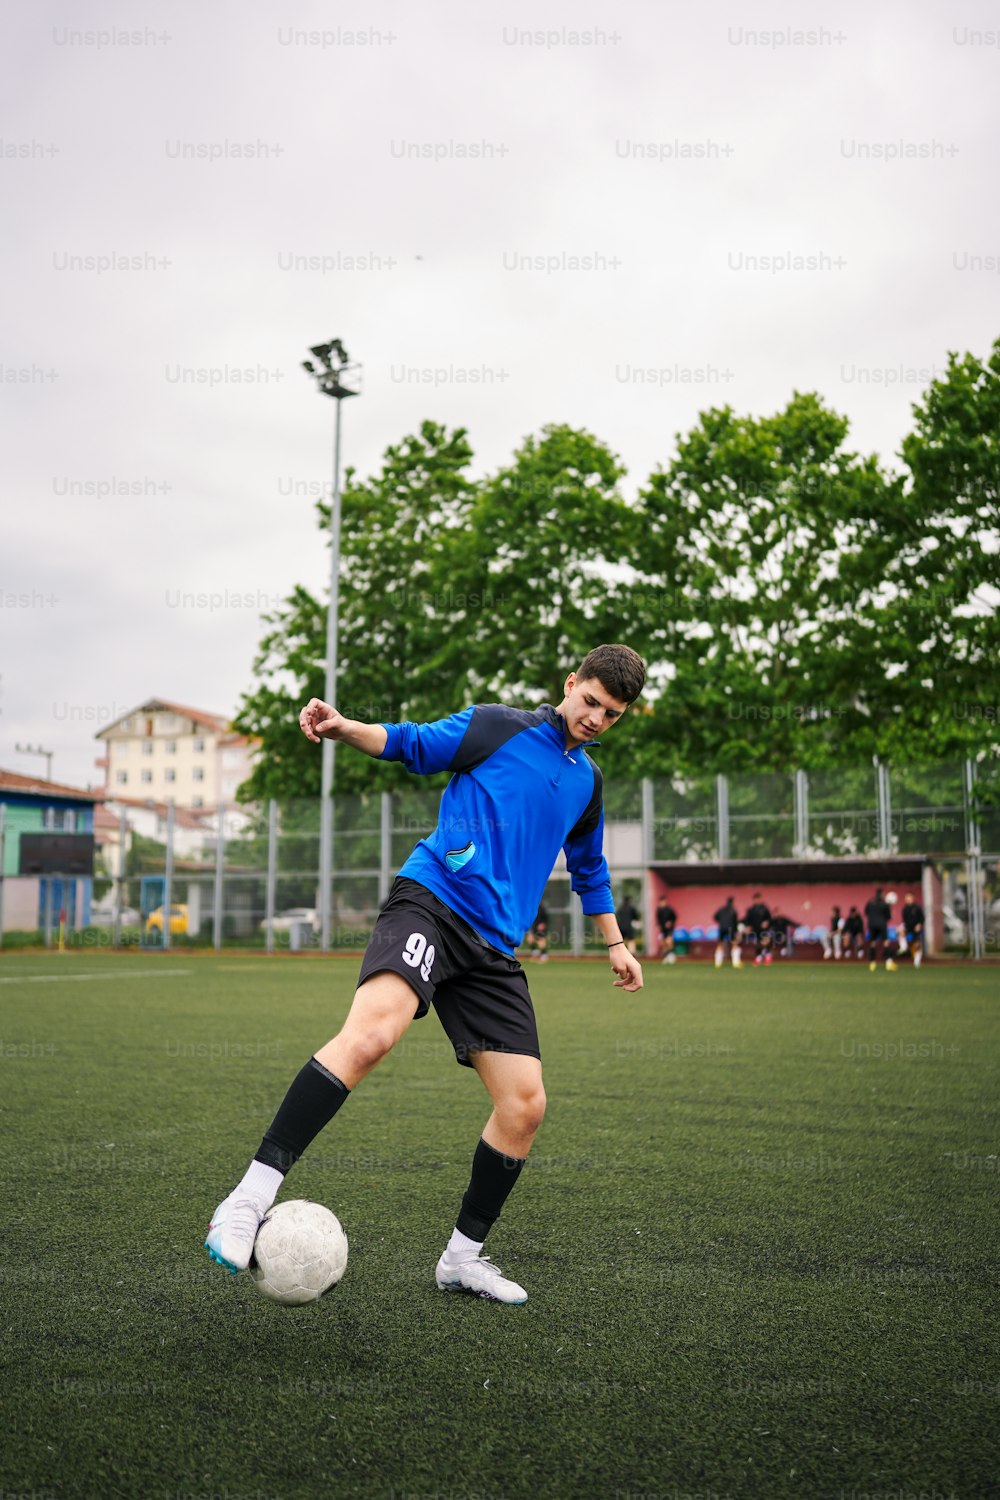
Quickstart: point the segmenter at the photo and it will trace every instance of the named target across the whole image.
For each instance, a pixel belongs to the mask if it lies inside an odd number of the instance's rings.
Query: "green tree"
[[[864,623],[878,599],[885,570],[899,545],[900,481],[846,447],[848,420],[828,409],[815,394],[796,394],[783,411],[767,418],[739,417],[729,408],[708,410],[689,434],[678,438],[677,454],[667,467],[653,475],[641,496],[648,536],[648,568],[634,591],[635,607],[663,692],[642,728],[642,750],[687,770],[783,769],[869,758],[878,738],[867,688],[882,662],[867,655],[871,644]]]
[[[448,663],[453,680],[464,670],[472,698],[530,706],[562,700],[564,680],[592,646],[611,640],[634,644],[627,594],[612,577],[633,574],[638,548],[638,516],[618,490],[625,471],[617,457],[592,434],[563,425],[551,425],[525,440],[511,461],[479,484],[466,529],[452,533],[450,573],[478,607],[444,645],[442,661]],[[622,753],[613,735],[602,748],[602,765],[613,770]]]
[[[342,546],[338,652],[338,706],[347,716],[373,722],[438,716],[460,698],[456,665],[442,666],[441,642],[452,632],[462,632],[463,609],[447,579],[446,554],[450,533],[466,526],[473,485],[464,473],[473,455],[464,432],[425,422],[418,433],[387,449],[378,474],[359,482],[349,470],[342,495]],[[255,685],[243,697],[234,725],[243,733],[259,736],[263,744],[255,769],[240,790],[241,800],[315,798],[320,792],[321,759],[318,749],[297,731],[297,714],[303,702],[325,692],[327,606],[302,586],[297,586],[282,607],[264,618],[269,627],[254,661]],[[365,757],[338,751],[335,784],[339,792],[376,788],[399,776]],[[317,507],[319,524],[328,533],[331,506],[325,501]]]
[[[919,647],[913,676],[923,690],[915,693],[906,724],[900,724],[900,751],[913,734],[919,733],[931,760],[998,748],[1000,705],[1000,620],[996,609],[1000,598],[1000,339],[984,362],[971,354],[950,354],[947,369],[914,407],[914,428],[901,445],[909,480],[909,499],[915,535],[902,563],[907,577],[898,581],[897,628]]]

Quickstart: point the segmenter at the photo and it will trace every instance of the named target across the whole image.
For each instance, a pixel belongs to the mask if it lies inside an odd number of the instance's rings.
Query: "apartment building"
[[[104,796],[164,803],[172,799],[178,808],[200,809],[233,803],[239,784],[250,775],[258,742],[232,731],[227,717],[154,697],[99,731],[96,737],[103,742],[105,753],[95,764],[104,771]]]

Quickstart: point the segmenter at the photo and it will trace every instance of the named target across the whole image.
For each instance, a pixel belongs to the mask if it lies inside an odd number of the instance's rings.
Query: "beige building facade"
[[[105,771],[104,796],[164,803],[172,799],[178,808],[200,809],[233,803],[238,786],[250,775],[258,743],[232,731],[226,717],[153,697],[97,733],[106,753],[96,764]]]

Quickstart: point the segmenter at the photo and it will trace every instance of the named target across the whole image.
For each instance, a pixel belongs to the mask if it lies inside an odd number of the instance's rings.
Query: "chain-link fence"
[[[1000,763],[962,763],[896,769],[879,766],[843,771],[749,774],[607,783],[605,790],[605,848],[616,896],[630,894],[642,912],[648,872],[661,863],[741,862],[917,855],[933,859],[942,877],[945,944],[980,956],[1000,943]],[[121,811],[118,835],[103,844],[103,871],[93,882],[94,941],[113,945],[315,950],[320,946],[320,812],[318,798],[230,811],[216,830],[171,807],[153,834],[138,832],[132,812]],[[441,792],[416,781],[390,793],[334,796],[330,949],[350,952],[364,948],[391,881],[417,840],[432,832]],[[581,953],[600,939],[584,918],[561,857],[544,892],[553,948]],[[84,943],[87,933],[70,919],[70,941]]]

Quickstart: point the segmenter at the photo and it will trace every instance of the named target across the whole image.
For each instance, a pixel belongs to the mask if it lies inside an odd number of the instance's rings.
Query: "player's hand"
[[[301,711],[299,717],[300,727],[308,739],[318,744],[322,738],[336,740],[340,737],[348,721],[331,705],[317,698],[312,698]]]
[[[621,987],[628,992],[634,992],[642,988],[643,984],[642,968],[637,958],[623,945],[617,945],[608,952],[612,968],[616,976],[614,986]]]

